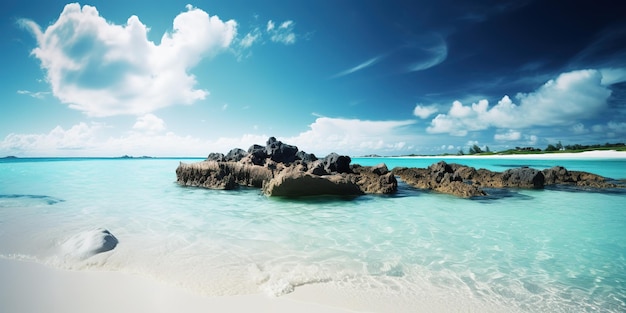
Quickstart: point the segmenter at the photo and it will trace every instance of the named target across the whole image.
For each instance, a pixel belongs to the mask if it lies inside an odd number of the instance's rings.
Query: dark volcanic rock
[[[298,147],[282,143],[281,141],[277,141],[275,137],[270,137],[267,142],[265,149],[267,156],[273,161],[279,163],[283,163],[288,164],[294,162],[296,159],[296,155],[298,151]]]
[[[479,169],[457,164],[450,164],[442,161],[425,168],[394,168],[392,172],[406,182],[416,188],[433,190],[439,192],[465,197],[472,197],[488,195],[481,188],[516,188],[539,189],[544,188],[545,185],[564,184],[593,188],[622,188],[626,186],[609,182],[602,176],[584,172],[568,171],[562,167],[555,167],[541,171],[526,167],[511,169],[501,172],[495,172],[484,169]]]
[[[259,165],[263,165],[265,162],[266,157],[267,159],[267,154],[264,147],[260,145],[254,144],[248,150],[248,156],[250,157],[250,161],[252,164]]]
[[[311,163],[318,160],[315,154],[310,154],[303,151],[298,151],[296,154],[296,158],[306,163]]]
[[[224,158],[224,162],[238,162],[247,156],[247,152],[244,150],[239,148],[235,148],[228,152],[228,153]]]
[[[209,161],[214,161],[223,162],[225,157],[224,154],[220,153],[210,153],[207,158],[206,160]]]
[[[416,188],[432,190],[443,193],[450,194],[466,198],[487,195],[484,191],[477,186],[463,182],[462,177],[454,171],[454,167],[442,161],[432,165],[428,169],[418,168],[394,168],[392,172],[397,175],[408,184]]]
[[[608,188],[624,188],[625,186],[623,183],[611,182],[606,178],[595,174],[578,171],[569,171],[563,167],[559,166],[556,166],[542,171],[545,178],[545,185],[572,185],[584,187],[603,189]]]
[[[336,153],[332,153],[325,157],[324,161],[324,166],[325,170],[329,173],[351,173],[350,166],[351,158],[348,156],[343,156]]]
[[[502,173],[503,186],[506,187],[525,188],[529,188],[540,189],[544,187],[545,178],[542,172],[538,170],[526,167],[511,169],[507,170]]]

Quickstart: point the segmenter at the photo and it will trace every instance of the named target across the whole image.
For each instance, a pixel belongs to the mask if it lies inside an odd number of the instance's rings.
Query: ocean
[[[20,159],[0,159],[0,257],[41,263],[61,269],[119,271],[148,277],[210,296],[262,293],[280,297],[311,285],[345,296],[367,301],[401,298],[400,311],[416,311],[410,306],[424,299],[449,302],[454,311],[478,311],[486,306],[504,312],[626,312],[626,194],[625,190],[584,191],[562,188],[548,188],[544,190],[491,190],[491,196],[484,199],[467,199],[415,189],[401,182],[396,195],[349,197],[315,197],[299,199],[267,198],[256,189],[242,188],[230,192],[177,186],[175,170],[180,162],[195,162],[201,159],[155,158],[151,159],[62,158]],[[447,161],[500,171],[515,167],[526,166],[542,169],[558,165],[620,179],[626,178],[626,159],[546,160],[467,158]],[[68,248],[68,239],[97,228],[106,228],[120,241],[115,250],[87,257]],[[385,162],[390,168],[397,166],[426,167],[439,159],[409,158],[354,158],[353,163],[372,165]]]

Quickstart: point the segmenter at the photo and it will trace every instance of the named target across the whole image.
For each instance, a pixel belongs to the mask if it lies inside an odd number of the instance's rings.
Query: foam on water
[[[219,191],[180,187],[174,183],[177,160],[72,160],[60,162],[0,163],[0,255],[13,258],[32,259],[58,267],[77,269],[99,268],[141,274],[210,295],[230,295],[262,292],[272,296],[281,296],[309,284],[323,285],[336,293],[368,298],[402,299],[409,308],[414,298],[455,299],[467,307],[481,308],[486,305],[521,312],[620,312],[626,309],[626,210],[623,205],[626,196],[623,192],[605,193],[587,193],[568,190],[509,190],[484,200],[470,200],[416,190],[403,184],[395,196],[365,196],[354,199],[319,197],[295,200],[267,198],[254,189]],[[96,237],[84,232],[102,227],[108,229],[120,242],[114,249],[103,253],[80,254],[80,258],[66,258],[68,242],[83,244]],[[582,167],[607,167],[578,161]],[[621,163],[612,173],[624,171]],[[92,245],[81,246],[90,251]]]

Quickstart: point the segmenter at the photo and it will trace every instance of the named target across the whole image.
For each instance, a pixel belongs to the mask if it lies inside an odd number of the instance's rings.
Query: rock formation
[[[389,171],[384,164],[372,167],[365,167],[350,164],[350,157],[332,153],[323,159],[319,159],[313,154],[309,154],[299,150],[296,146],[285,144],[271,136],[264,146],[253,144],[247,151],[240,149],[234,149],[225,155],[218,153],[211,153],[205,161],[187,164],[181,162],[176,171],[178,183],[185,186],[193,186],[214,189],[233,189],[239,186],[247,186],[261,188],[264,193],[270,196],[350,195],[373,194],[387,194],[397,192],[397,181],[393,173]]]
[[[444,160],[425,168],[394,168],[392,172],[408,184],[417,188],[426,189],[467,198],[488,195],[482,188],[514,188],[541,189],[548,185],[569,185],[583,187],[603,189],[610,188],[625,188],[624,184],[613,183],[604,177],[590,173],[575,171],[569,171],[559,166],[541,171],[532,168],[524,167],[507,170],[503,172],[495,172],[484,169],[478,169],[458,164],[447,164]]]
[[[625,188],[626,184],[613,182],[601,176],[585,172],[571,171],[559,166],[541,171],[533,168],[523,167],[498,172],[470,167],[458,164],[449,164],[443,161],[433,164],[427,168],[395,168],[390,172],[385,164],[374,166],[363,166],[351,164],[351,157],[332,153],[320,160],[314,155],[299,150],[296,146],[285,144],[271,136],[265,146],[254,144],[247,150],[234,148],[225,155],[221,153],[210,153],[205,161],[187,164],[181,162],[176,170],[177,181],[180,185],[202,187],[212,189],[233,189],[243,186],[261,188],[264,194],[271,196],[287,196],[291,197],[321,195],[391,194],[397,191],[396,175],[413,187],[459,196],[466,198],[486,196],[488,188],[517,188],[540,189],[548,185],[567,185],[579,188]]]

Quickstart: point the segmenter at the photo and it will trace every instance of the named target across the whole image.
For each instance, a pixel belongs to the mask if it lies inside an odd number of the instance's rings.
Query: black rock
[[[207,158],[206,160],[208,161],[212,161],[223,162],[224,160],[224,154],[220,153],[210,153]]]
[[[276,141],[275,137],[270,137],[267,142],[267,146],[265,148],[265,152],[270,159],[275,162],[280,163],[288,164],[293,163],[296,159],[296,153],[298,152],[298,148],[295,146],[284,144],[280,141]]]
[[[312,153],[310,154],[303,151],[298,151],[296,154],[296,158],[301,160],[306,163],[311,163],[318,160],[318,158],[313,154]]]
[[[325,157],[324,162],[324,169],[329,173],[337,172],[335,173],[351,173],[350,165],[351,159],[349,156],[343,156],[336,153],[332,153]]]
[[[230,150],[226,156],[224,157],[224,161],[229,162],[237,162],[244,158],[246,155],[247,157],[247,152],[244,150],[239,148],[235,148],[235,149]]]

